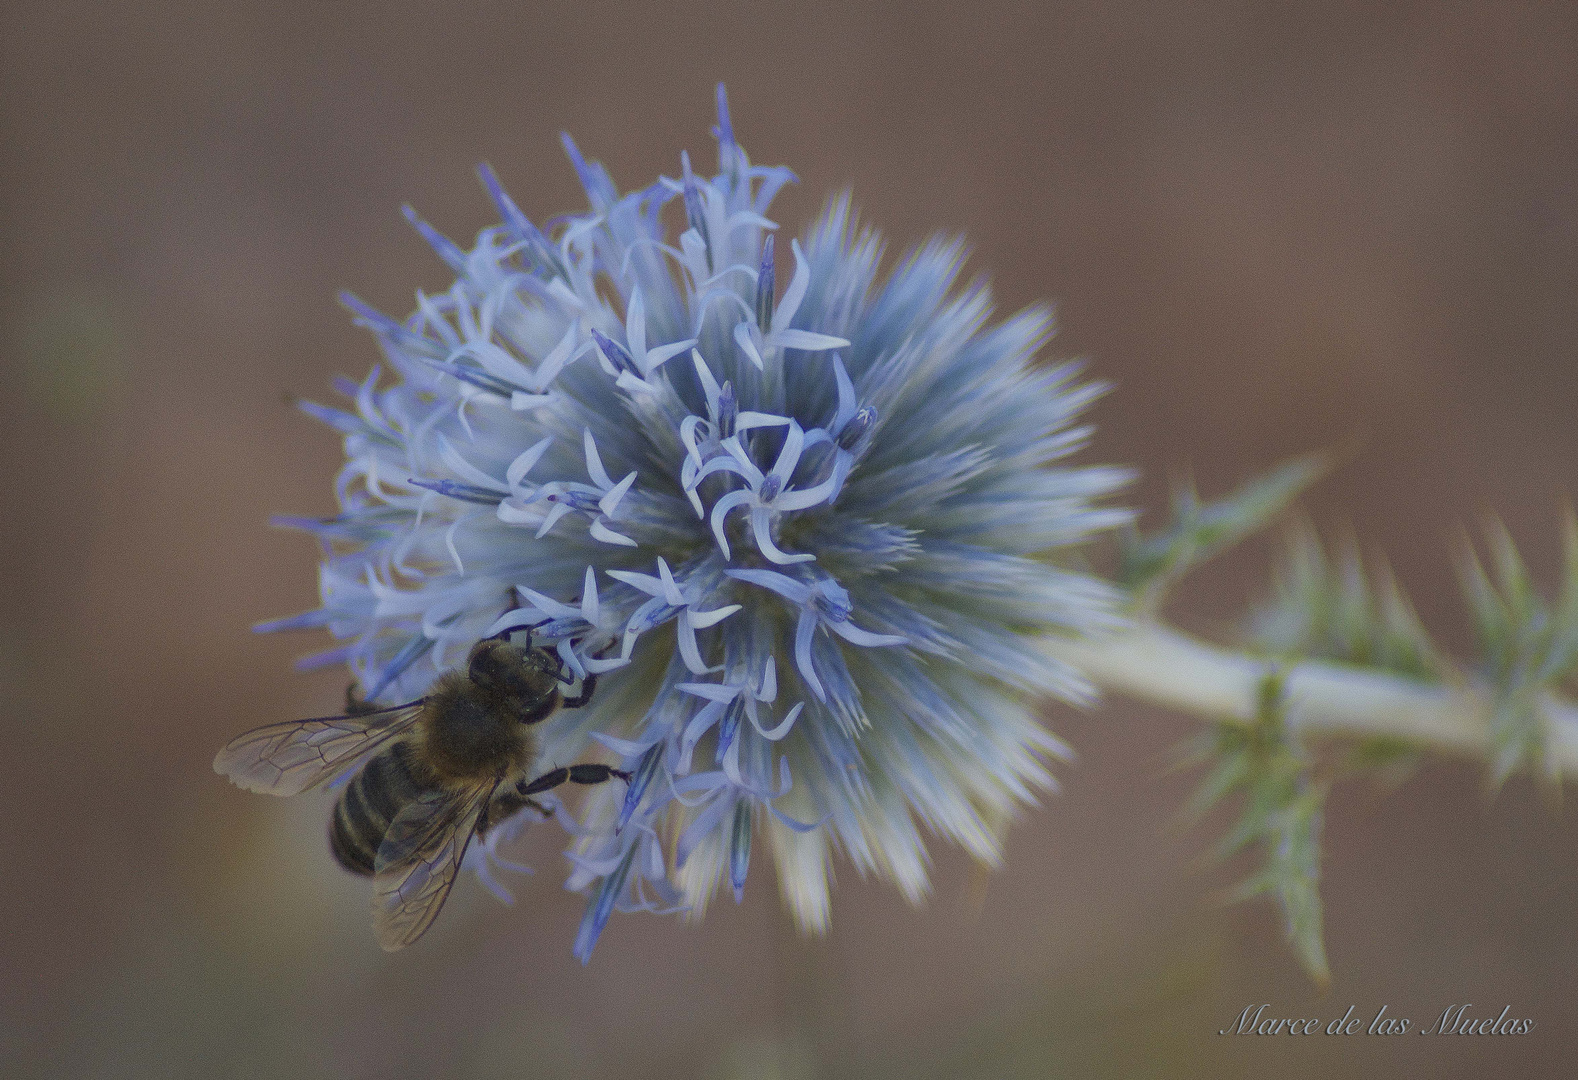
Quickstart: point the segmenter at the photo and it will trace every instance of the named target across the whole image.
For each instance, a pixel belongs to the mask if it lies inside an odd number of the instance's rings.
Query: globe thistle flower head
[[[532,224],[485,166],[481,177],[501,216],[467,251],[406,211],[456,279],[402,321],[346,297],[355,318],[375,334],[391,371],[344,388],[355,408],[303,407],[344,434],[347,462],[335,482],[342,513],[306,524],[325,542],[319,610],[263,628],[327,626],[344,644],[318,660],[347,663],[369,699],[391,704],[417,697],[479,638],[525,628],[579,677],[600,677],[590,705],[544,723],[544,762],[565,763],[599,745],[633,774],[629,784],[594,788],[577,819],[557,810],[574,837],[570,886],[590,894],[575,952],[585,960],[613,909],[701,910],[723,881],[740,896],[754,856],[771,855],[783,895],[803,927],[826,925],[831,854],[892,880],[913,900],[926,892],[925,828],[993,862],[1006,816],[1052,783],[1047,764],[1065,750],[1036,720],[1036,697],[1081,698],[1085,686],[1037,645],[1038,635],[1112,622],[1113,596],[1099,580],[1058,566],[1055,553],[1126,517],[1095,502],[1126,479],[1119,469],[1055,465],[1088,437],[1076,418],[1102,388],[1032,361],[1050,328],[1039,308],[994,324],[984,284],[955,289],[962,253],[957,242],[931,241],[879,281],[880,241],[837,199],[803,239],[782,240],[766,212],[790,172],[753,165],[735,140],[720,86],[717,173],[703,177],[682,154],[679,175],[620,196],[603,167],[563,140],[591,205],[544,230]],[[492,883],[497,843],[478,844],[467,860]],[[664,213],[685,223],[676,238],[664,229]]]

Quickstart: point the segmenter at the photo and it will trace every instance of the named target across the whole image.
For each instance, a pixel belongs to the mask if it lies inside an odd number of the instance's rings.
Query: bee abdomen
[[[424,789],[413,777],[407,758],[405,745],[401,743],[372,758],[342,791],[331,820],[330,839],[331,851],[342,867],[358,875],[370,876],[374,873],[377,853],[392,821],[406,804],[420,795]]]

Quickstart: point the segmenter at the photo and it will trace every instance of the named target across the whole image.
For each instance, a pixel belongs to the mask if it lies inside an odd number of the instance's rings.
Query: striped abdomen
[[[365,876],[374,875],[377,852],[394,818],[405,805],[429,789],[413,776],[407,743],[400,742],[370,759],[342,791],[331,820],[330,831],[331,849],[337,861],[347,870]]]

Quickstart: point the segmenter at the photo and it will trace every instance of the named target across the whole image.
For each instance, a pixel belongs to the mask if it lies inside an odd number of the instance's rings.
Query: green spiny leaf
[[[1480,645],[1480,671],[1490,685],[1492,703],[1488,719],[1490,731],[1490,786],[1495,789],[1520,768],[1528,767],[1554,783],[1559,783],[1559,770],[1549,750],[1550,726],[1543,705],[1544,696],[1572,674],[1578,658],[1578,527],[1569,508],[1563,515],[1563,576],[1553,607],[1537,591],[1512,538],[1501,522],[1492,520],[1485,526],[1493,576],[1486,573],[1472,544],[1466,542],[1460,563],[1465,595]]]
[[[1283,675],[1277,670],[1262,680],[1257,718],[1248,727],[1222,723],[1212,732],[1190,741],[1190,758],[1215,762],[1186,805],[1185,812],[1194,819],[1231,794],[1242,795],[1242,805],[1236,822],[1213,847],[1213,854],[1220,860],[1253,843],[1264,851],[1263,867],[1231,891],[1228,899],[1236,901],[1270,894],[1281,906],[1287,938],[1308,973],[1322,985],[1330,978],[1322,938],[1323,915],[1319,895],[1320,843],[1326,787],[1312,780],[1310,759],[1284,724]]]
[[[1445,665],[1397,584],[1384,565],[1373,574],[1367,573],[1354,543],[1345,543],[1335,562],[1327,555],[1313,529],[1305,525],[1292,531],[1285,555],[1276,574],[1273,599],[1252,615],[1249,636],[1266,651],[1291,660],[1324,659],[1379,668],[1422,680],[1436,681]]]
[[[1504,670],[1515,650],[1511,637],[1510,613],[1488,577],[1471,542],[1467,542],[1458,567],[1471,617],[1486,662],[1499,674]]]
[[[1158,606],[1168,588],[1189,570],[1264,527],[1329,468],[1324,455],[1311,455],[1286,462],[1266,475],[1248,482],[1224,498],[1202,504],[1191,485],[1179,485],[1173,496],[1173,521],[1161,531],[1146,536],[1132,529],[1124,539],[1120,553],[1119,581],[1137,594],[1145,606]]]

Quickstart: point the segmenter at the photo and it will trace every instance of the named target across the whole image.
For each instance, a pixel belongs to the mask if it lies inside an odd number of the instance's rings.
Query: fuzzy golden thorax
[[[524,776],[538,756],[538,741],[530,726],[554,713],[562,701],[557,673],[548,665],[541,650],[527,650],[497,640],[480,642],[472,651],[466,673],[449,672],[434,685],[426,700],[423,715],[414,732],[416,755],[440,784],[453,785]]]

